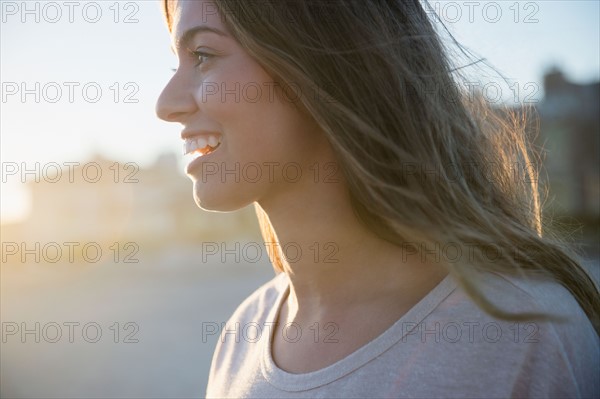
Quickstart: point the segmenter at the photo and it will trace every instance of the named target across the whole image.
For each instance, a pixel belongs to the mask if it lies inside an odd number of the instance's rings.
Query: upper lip
[[[181,136],[182,140],[185,140],[194,137],[203,137],[201,136],[207,137],[212,135],[213,136],[221,136],[221,134],[217,132],[215,132],[204,130],[195,130],[193,131],[189,130],[186,130],[182,131]]]

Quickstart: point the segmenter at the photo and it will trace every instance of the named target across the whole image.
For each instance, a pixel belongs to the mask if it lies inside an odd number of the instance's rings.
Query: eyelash
[[[188,50],[189,53],[191,57],[197,59],[201,57],[208,58],[212,57],[213,55],[199,50],[195,51]],[[203,64],[209,60],[206,60],[203,62],[199,60],[197,61],[195,65],[196,68],[201,66]],[[171,68],[171,72],[176,73],[177,72],[177,68]]]

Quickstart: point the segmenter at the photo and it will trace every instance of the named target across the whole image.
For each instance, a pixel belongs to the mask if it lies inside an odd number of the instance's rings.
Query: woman
[[[597,288],[572,254],[543,230],[534,168],[523,128],[482,108],[460,88],[458,72],[452,68],[440,40],[419,1],[191,1],[165,0],[164,9],[180,65],[157,102],[158,117],[182,124],[185,152],[195,159],[187,166],[197,204],[207,210],[232,211],[254,203],[277,276],[244,301],[224,327],[211,366],[207,397],[443,397],[598,396],[599,296]],[[514,166],[526,174],[516,180]]]

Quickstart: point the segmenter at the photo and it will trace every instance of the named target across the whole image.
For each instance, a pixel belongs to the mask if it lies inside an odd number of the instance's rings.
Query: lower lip
[[[201,164],[209,160],[214,157],[214,154],[220,150],[221,150],[221,148],[222,144],[218,146],[216,150],[208,154],[203,155],[193,160],[187,164],[186,170],[186,174],[190,175],[194,174],[192,173],[201,166]]]

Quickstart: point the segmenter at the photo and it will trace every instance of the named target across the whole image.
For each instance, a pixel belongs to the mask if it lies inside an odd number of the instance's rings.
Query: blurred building
[[[71,170],[63,169],[61,179],[55,178],[56,173],[43,174],[39,181],[27,181],[32,200],[31,213],[25,221],[19,224],[2,226],[3,241],[49,242],[99,242],[130,241],[146,244],[144,248],[200,243],[204,240],[225,240],[260,238],[253,206],[231,213],[206,212],[197,207],[192,196],[192,182],[178,171],[177,157],[173,154],[166,154],[159,157],[153,165],[147,168],[141,168],[135,163],[125,164],[96,156]]]
[[[539,105],[540,127],[539,143],[546,151],[544,162],[549,185],[550,198],[554,197],[556,211],[579,219],[583,222],[597,224],[600,219],[600,82],[588,84],[578,84],[568,81],[560,70],[552,69],[544,77],[545,96]]]

